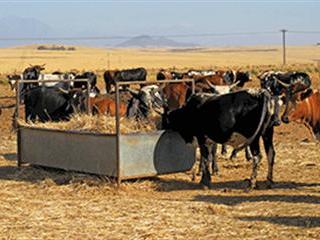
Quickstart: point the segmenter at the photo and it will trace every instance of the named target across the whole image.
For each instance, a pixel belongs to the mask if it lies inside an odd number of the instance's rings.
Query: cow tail
[[[265,90],[262,90],[263,101],[263,105],[261,115],[261,117],[257,128],[253,135],[244,143],[238,147],[234,149],[231,156],[233,156],[239,152],[240,151],[249,146],[255,139],[260,131],[262,130],[265,131],[262,128],[268,109],[268,102],[270,98],[270,94]]]

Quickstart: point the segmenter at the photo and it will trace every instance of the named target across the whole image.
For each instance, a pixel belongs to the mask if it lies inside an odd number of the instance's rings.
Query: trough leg
[[[221,151],[221,155],[226,155],[227,153],[227,146],[223,144],[222,143]]]

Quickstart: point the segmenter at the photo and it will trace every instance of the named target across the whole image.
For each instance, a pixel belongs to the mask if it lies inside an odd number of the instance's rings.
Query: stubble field
[[[199,178],[192,182],[190,173],[183,173],[125,182],[118,188],[106,178],[78,173],[68,173],[58,170],[27,166],[16,168],[16,138],[11,129],[11,117],[14,109],[4,109],[0,119],[0,235],[2,239],[188,239],[320,239],[320,144],[314,141],[305,127],[294,123],[276,128],[275,140],[276,158],[274,173],[275,184],[272,189],[267,189],[264,182],[266,175],[266,160],[264,155],[259,172],[258,189],[251,192],[244,191],[246,186],[244,180],[250,176],[251,162],[246,161],[242,153],[233,162],[219,155],[220,176],[213,178],[213,188],[205,191],[198,185]],[[12,99],[2,98],[14,94],[4,80],[4,74],[20,71],[29,64],[46,64],[48,72],[55,70],[93,70],[99,72],[99,86],[103,86],[101,74],[108,65],[108,53],[111,68],[120,68],[145,66],[151,74],[150,79],[154,79],[155,71],[162,67],[190,68],[225,67],[231,66],[252,71],[254,80],[249,86],[258,87],[257,73],[265,69],[293,69],[307,71],[312,78],[314,87],[319,88],[319,68],[312,62],[319,54],[319,47],[292,47],[288,52],[290,65],[285,68],[280,66],[281,52],[277,46],[278,51],[250,51],[241,49],[227,52],[223,49],[208,49],[197,52],[187,51],[186,53],[166,50],[104,50],[83,48],[72,52],[38,52],[30,48],[0,49],[0,72],[2,76],[0,83],[0,106],[12,103]],[[268,50],[273,47],[260,47]]]

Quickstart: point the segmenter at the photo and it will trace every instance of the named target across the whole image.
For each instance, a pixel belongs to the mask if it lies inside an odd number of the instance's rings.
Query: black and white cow
[[[260,80],[261,88],[268,90],[273,96],[278,97],[284,94],[284,100],[285,110],[282,115],[281,120],[286,123],[288,122],[288,115],[289,107],[290,103],[295,103],[297,96],[297,94],[305,91],[309,91],[311,87],[311,80],[308,74],[303,72],[282,72],[268,71],[259,75],[258,77]],[[279,113],[275,114],[276,119],[274,121],[275,125],[280,125],[280,120],[278,120],[278,114]],[[279,107],[278,105],[276,111],[279,112]]]
[[[253,156],[253,167],[250,182],[251,189],[256,186],[256,179],[258,166],[261,159],[259,140],[262,136],[268,159],[268,171],[267,180],[270,185],[273,180],[273,168],[275,153],[273,145],[273,126],[270,121],[273,114],[274,105],[273,100],[269,93],[264,90],[258,92],[244,91],[245,90],[206,99],[199,95],[193,95],[184,106],[167,114],[163,114],[163,125],[164,129],[170,129],[179,132],[186,142],[193,142],[195,136],[197,139],[202,157],[202,176],[201,183],[209,187],[211,186],[211,175],[209,169],[209,163],[214,157],[215,151],[212,151],[212,143],[229,144],[234,146],[237,151],[249,146]]]
[[[143,87],[139,90],[128,89],[133,97],[129,100],[129,103],[127,109],[127,117],[129,118],[142,119],[146,119],[152,114],[158,114],[160,117],[164,112],[165,102],[160,92],[160,90],[159,86],[155,85],[149,85]]]

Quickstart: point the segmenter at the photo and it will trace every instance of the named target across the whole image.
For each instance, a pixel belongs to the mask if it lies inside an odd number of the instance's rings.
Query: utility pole
[[[282,46],[283,50],[282,48],[283,52],[283,65],[286,65],[286,32],[288,32],[288,30],[284,29],[283,29],[279,31],[283,32],[282,33]]]

